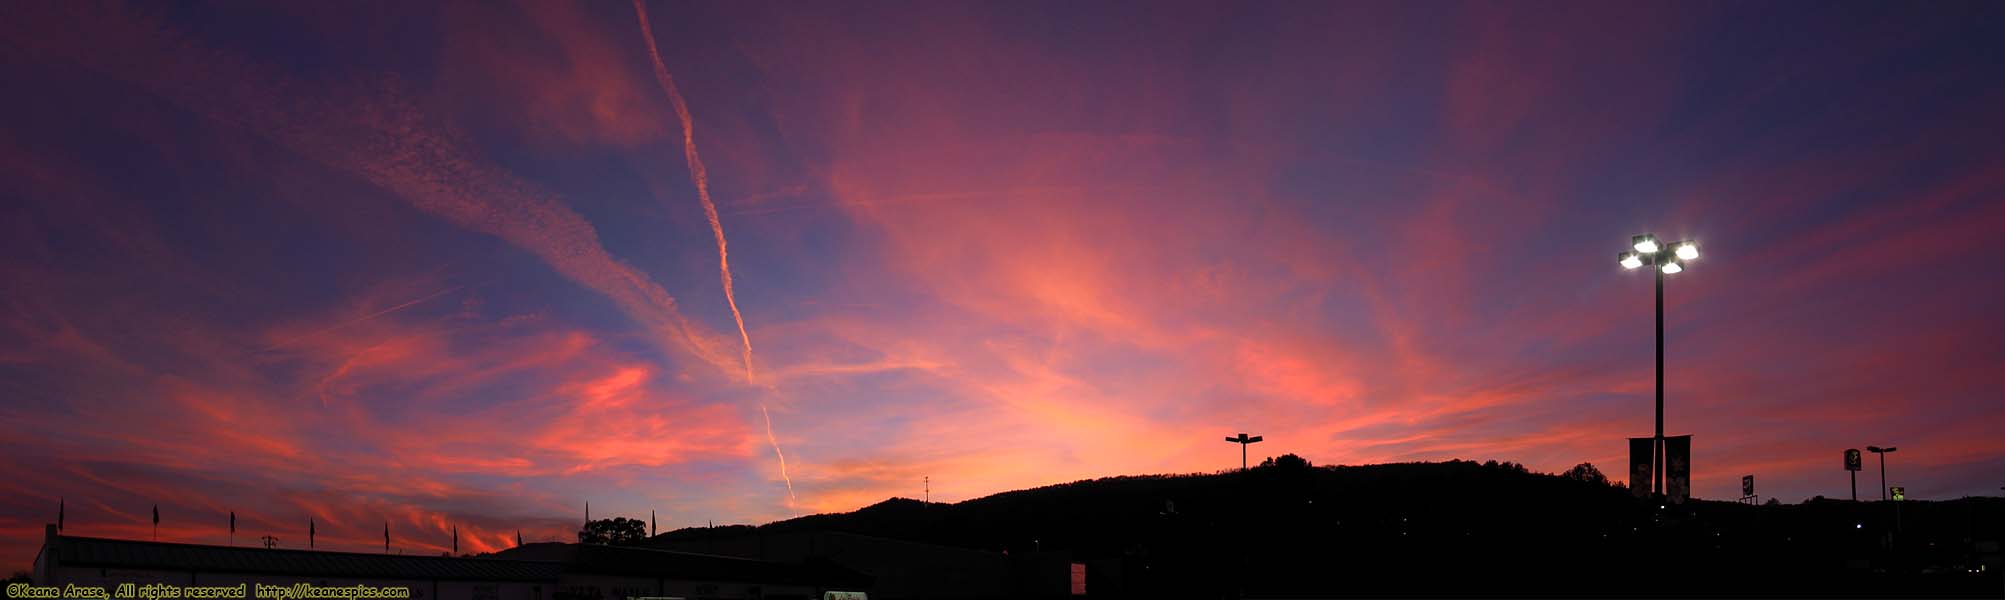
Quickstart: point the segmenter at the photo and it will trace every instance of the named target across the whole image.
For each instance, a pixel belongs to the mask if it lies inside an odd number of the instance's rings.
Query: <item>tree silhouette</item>
[[[1256,466],[1260,468],[1280,467],[1284,469],[1308,469],[1312,464],[1306,459],[1290,452],[1279,457],[1268,457]]]
[[[646,540],[645,522],[635,519],[619,518],[589,521],[578,533],[579,543],[590,544],[617,545],[633,545]]]
[[[1595,466],[1587,462],[1576,465],[1561,475],[1565,478],[1590,483],[1607,485],[1609,481]]]

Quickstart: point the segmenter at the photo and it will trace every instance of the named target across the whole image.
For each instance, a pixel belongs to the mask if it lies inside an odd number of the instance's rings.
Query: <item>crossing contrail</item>
[[[275,343],[262,350],[269,351],[283,347],[338,329],[370,320],[420,304],[442,295],[464,288],[466,286],[453,286],[400,304],[379,310],[363,316],[339,323],[302,335]]]
[[[661,58],[652,31],[650,20],[642,0],[632,0],[654,70],[654,75],[673,106],[682,127],[685,158],[700,201],[714,235],[719,253],[720,278],[724,295],[740,334],[743,347],[742,357],[747,385],[757,385],[753,371],[752,346],[740,311],[736,302],[733,282],[728,260],[728,245],[715,204],[709,193],[706,170],[697,151],[693,136],[693,120],[684,99]],[[774,434],[770,414],[762,399],[760,405],[768,439],[778,459],[781,475],[787,486],[789,507],[796,501],[784,454]]]

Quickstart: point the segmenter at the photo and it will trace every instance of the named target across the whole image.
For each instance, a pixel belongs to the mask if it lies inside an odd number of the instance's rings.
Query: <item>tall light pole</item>
[[[1887,447],[1883,448],[1875,446],[1868,446],[1866,450],[1878,454],[1880,458],[1882,481],[1881,489],[1883,500],[1887,500],[1888,489],[1886,483],[1885,458],[1886,454],[1896,451],[1896,447]]]
[[[1242,432],[1236,437],[1226,437],[1225,441],[1237,443],[1242,446],[1242,471],[1246,471],[1246,446],[1252,443],[1257,443],[1263,441],[1263,436],[1249,436]]]
[[[1698,244],[1690,241],[1681,241],[1666,245],[1660,244],[1653,234],[1632,235],[1632,250],[1620,252],[1617,260],[1626,270],[1649,266],[1655,271],[1656,371],[1655,396],[1655,434],[1653,440],[1653,465],[1654,491],[1658,494],[1665,494],[1665,468],[1663,420],[1663,276],[1683,272],[1686,262],[1698,259]]]

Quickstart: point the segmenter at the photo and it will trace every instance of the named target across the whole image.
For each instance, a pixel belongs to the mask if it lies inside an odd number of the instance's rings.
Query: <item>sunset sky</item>
[[[440,553],[456,524],[467,552],[573,536],[588,501],[595,517],[659,515],[661,527],[760,522],[925,494],[940,502],[1098,476],[1215,471],[1239,466],[1238,431],[1265,436],[1253,459],[1293,451],[1320,465],[1495,458],[1550,472],[1591,461],[1621,480],[1626,438],[1652,433],[1651,277],[1615,264],[1632,233],[1701,241],[1705,256],[1666,283],[1667,433],[1694,435],[1694,494],[1733,500],[1746,473],[1783,502],[1849,494],[1842,450],[1892,444],[1888,482],[1923,500],[1999,494],[2005,472],[2005,278],[2005,3],[1274,2],[676,3],[604,3],[0,3],[0,526],[0,568],[25,569],[63,501],[68,534],[147,539],[156,503],[162,540],[224,544],[228,511],[238,514],[240,545],[267,533],[300,548],[311,517],[323,549],[379,550],[385,522],[404,553]],[[1878,498],[1878,465],[1869,454],[1859,494]]]

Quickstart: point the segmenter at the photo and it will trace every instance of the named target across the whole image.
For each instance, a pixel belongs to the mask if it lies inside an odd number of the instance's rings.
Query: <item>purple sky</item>
[[[298,546],[312,517],[324,548],[374,549],[386,521],[405,552],[440,552],[456,524],[470,551],[571,536],[588,500],[598,516],[659,514],[663,529],[854,509],[895,495],[951,501],[1080,478],[1236,468],[1235,432],[1265,435],[1256,459],[1293,451],[1319,464],[1493,458],[1553,472],[1590,460],[1621,480],[1626,437],[1651,434],[1651,280],[1614,264],[1632,233],[1701,241],[1705,255],[1666,284],[1667,433],[1694,435],[1695,494],[1730,500],[1745,473],[1782,501],[1847,494],[1843,449],[1895,444],[1888,481],[1922,500],[1996,493],[2005,482],[2005,266],[1993,261],[2005,218],[2005,5],[1990,3],[840,3],[648,3],[645,18],[624,3],[1,3],[0,12],[0,454],[0,556],[25,569],[62,500],[69,533],[145,539],[158,503],[163,540],[222,543],[233,510],[245,541],[270,533]],[[1877,497],[1871,456],[1860,493]]]

